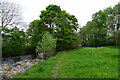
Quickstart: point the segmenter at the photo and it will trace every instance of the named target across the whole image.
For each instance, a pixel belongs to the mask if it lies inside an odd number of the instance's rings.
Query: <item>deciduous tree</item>
[[[43,34],[44,30],[45,31],[51,32],[49,33],[53,35],[53,38],[54,36],[57,40],[57,51],[61,51],[63,50],[70,49],[72,48],[71,43],[72,41],[76,39],[76,32],[78,28],[78,22],[75,16],[74,15],[70,15],[70,14],[63,10],[61,10],[60,6],[54,5],[51,5],[47,6],[45,10],[41,11],[40,18],[40,20],[35,20],[32,22],[31,23],[28,30],[28,34],[29,32],[31,36],[32,35],[30,39],[31,40],[31,44],[32,42],[35,49],[37,42],[38,44],[38,40],[41,40],[41,38]]]
[[[54,55],[55,55],[56,45],[56,39],[54,38],[53,37],[49,32],[45,32],[43,36],[42,35],[42,40],[38,42],[38,44],[36,50],[37,53],[42,52],[44,56],[44,57],[48,58]]]
[[[25,52],[25,33],[24,32],[19,30],[17,27],[15,27],[11,29],[5,28],[4,31],[6,33],[2,33],[3,38],[2,49],[2,53],[3,57],[10,56],[16,56],[25,54],[24,50]]]
[[[21,23],[22,19],[21,14],[21,10],[20,5],[16,4],[12,2],[7,2],[3,1],[0,6],[1,14],[0,15],[1,19],[0,24],[1,22],[1,27],[4,28],[8,27],[12,27],[12,28],[17,26]]]

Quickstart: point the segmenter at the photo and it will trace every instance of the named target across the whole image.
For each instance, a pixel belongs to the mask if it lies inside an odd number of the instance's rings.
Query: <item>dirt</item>
[[[57,62],[55,68],[54,66],[54,70],[50,72],[53,72],[53,76],[52,74],[53,78],[57,78],[58,77],[58,73],[60,68],[60,62],[61,64],[63,57],[64,59],[65,54],[63,54]]]

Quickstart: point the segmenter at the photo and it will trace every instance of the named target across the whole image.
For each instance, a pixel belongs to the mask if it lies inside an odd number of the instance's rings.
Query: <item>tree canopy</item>
[[[16,27],[11,29],[5,28],[4,31],[5,29],[5,33],[2,33],[3,40],[2,47],[3,56],[14,56],[21,55],[25,54],[24,50],[25,52],[25,33],[22,31],[21,31]]]
[[[120,31],[119,21],[120,17],[119,16],[115,16],[120,14],[119,11],[119,4],[114,6],[115,7],[109,7],[105,9],[101,10],[97,12],[92,15],[92,20],[87,22],[85,26],[81,27],[79,32],[77,32],[78,28],[78,21],[76,17],[75,16],[68,13],[64,10],[61,9],[60,6],[56,5],[51,5],[47,6],[45,10],[42,10],[40,15],[39,16],[40,18],[31,22],[29,25],[29,27],[26,32],[25,32],[16,27],[21,21],[20,22],[21,18],[19,12],[19,6],[17,6],[8,2],[3,3],[5,4],[0,4],[2,5],[1,10],[2,8],[1,16],[2,20],[1,21],[2,28],[1,33],[3,38],[2,39],[3,43],[2,44],[4,56],[15,56],[25,54],[35,54],[39,52],[46,52],[48,58],[51,54],[53,55],[54,54],[53,47],[57,52],[65,50],[69,50],[75,48],[79,46],[90,46],[94,47],[103,46],[114,46],[119,45],[120,35],[119,37]],[[13,27],[11,29],[7,28],[9,27]]]
[[[86,26],[85,26],[81,29],[79,33],[80,33],[82,39],[82,43],[85,47],[85,45],[88,46],[115,46],[117,43],[116,44],[117,40],[117,36],[119,29],[120,26],[117,25],[117,21],[116,14],[117,16],[118,5],[113,6],[115,7],[109,7],[103,10],[101,10],[92,15],[92,21],[87,22]]]
[[[60,51],[72,48],[70,46],[70,45],[72,41],[76,39],[76,32],[78,28],[78,22],[74,15],[70,15],[70,14],[63,10],[61,10],[60,6],[54,5],[50,5],[46,7],[46,10],[41,11],[40,18],[40,20],[34,20],[33,23],[32,21],[28,30],[28,33],[30,33],[30,35],[34,35],[30,38],[31,42],[32,43],[33,43],[35,47],[37,44],[39,39],[40,40],[41,40],[41,36],[44,34],[41,34],[45,31],[51,32],[49,33],[53,35],[53,37],[57,38],[57,51]],[[31,34],[30,31],[33,31]]]

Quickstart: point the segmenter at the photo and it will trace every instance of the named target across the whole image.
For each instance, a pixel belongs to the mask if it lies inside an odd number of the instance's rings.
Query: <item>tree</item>
[[[20,5],[16,4],[12,2],[9,2],[3,1],[0,6],[0,11],[1,9],[0,15],[1,19],[0,21],[0,25],[1,27],[0,32],[2,35],[2,50],[3,56],[15,56],[24,54],[25,44],[25,34],[23,30],[19,30],[17,27],[21,26],[20,27],[22,26],[20,25],[22,21],[21,13],[21,9]]]
[[[2,4],[1,2],[0,9],[2,11],[0,17],[1,15],[1,23],[0,21],[2,28],[10,27],[14,28],[12,27],[15,27],[20,24],[22,20],[21,15],[21,10],[20,6],[14,3],[10,2],[3,2]]]
[[[17,27],[15,27],[11,29],[5,28],[4,27],[4,32],[6,33],[2,33],[3,39],[2,47],[2,51],[3,57],[10,56],[16,56],[25,54],[24,49],[25,51],[25,34],[22,30],[21,32]]]
[[[80,40],[82,40],[79,33],[76,33],[75,38],[76,36],[76,39],[72,41],[70,47],[71,45],[71,49],[73,49],[81,46],[82,41]]]
[[[40,20],[34,20],[34,21],[30,23],[29,27],[28,32],[30,38],[29,38],[32,49],[35,49],[37,45],[38,41],[41,41],[41,37],[43,36],[43,32],[46,31],[50,32],[50,34],[52,34],[57,40],[56,45],[57,43],[57,51],[60,51],[70,49],[72,48],[71,44],[76,38],[77,40],[76,35],[78,26],[78,22],[74,15],[71,15],[66,12],[67,11],[61,10],[60,6],[54,5],[50,5],[46,7],[46,10],[41,11],[40,18]]]
[[[46,10],[41,11],[40,20],[40,27],[44,27],[45,29],[46,30],[50,32],[52,35],[53,33],[53,36],[57,38],[57,51],[63,51],[61,50],[71,49],[72,46],[70,46],[72,41],[76,39],[76,33],[78,26],[78,22],[75,16],[73,15],[68,14],[66,11],[62,10],[61,10],[60,6],[54,5],[50,5],[46,7]]]
[[[27,38],[28,42],[28,49],[29,53],[30,53],[34,54],[35,52],[36,47],[39,41],[41,41],[43,34],[43,33],[45,30],[46,32],[45,27],[40,26],[40,20],[36,20],[32,21],[29,25],[29,27],[27,31],[28,39]]]
[[[117,37],[116,39],[115,36],[116,34],[117,36],[116,32],[117,33],[116,31],[120,29],[119,28],[116,23],[117,5],[113,6],[115,7],[109,7],[103,10],[101,10],[92,15],[92,21],[88,21],[86,25],[86,26],[83,27],[80,31],[81,32],[79,32],[82,38],[81,38],[83,43],[81,44],[88,46],[115,46],[116,42]]]
[[[48,58],[54,55],[55,55],[56,43],[56,39],[54,38],[53,37],[49,32],[48,32],[44,33],[44,35],[42,37],[42,41],[39,41],[37,46],[36,51],[37,53],[42,52],[44,56],[44,57]]]

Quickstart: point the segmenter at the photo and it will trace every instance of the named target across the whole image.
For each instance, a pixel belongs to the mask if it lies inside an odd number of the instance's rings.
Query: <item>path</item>
[[[58,76],[59,69],[60,67],[59,68],[61,61],[62,63],[62,59],[65,57],[66,53],[65,53],[57,60],[56,65],[54,68],[54,70],[50,72],[53,72],[53,76],[52,74],[53,78],[57,78]]]

